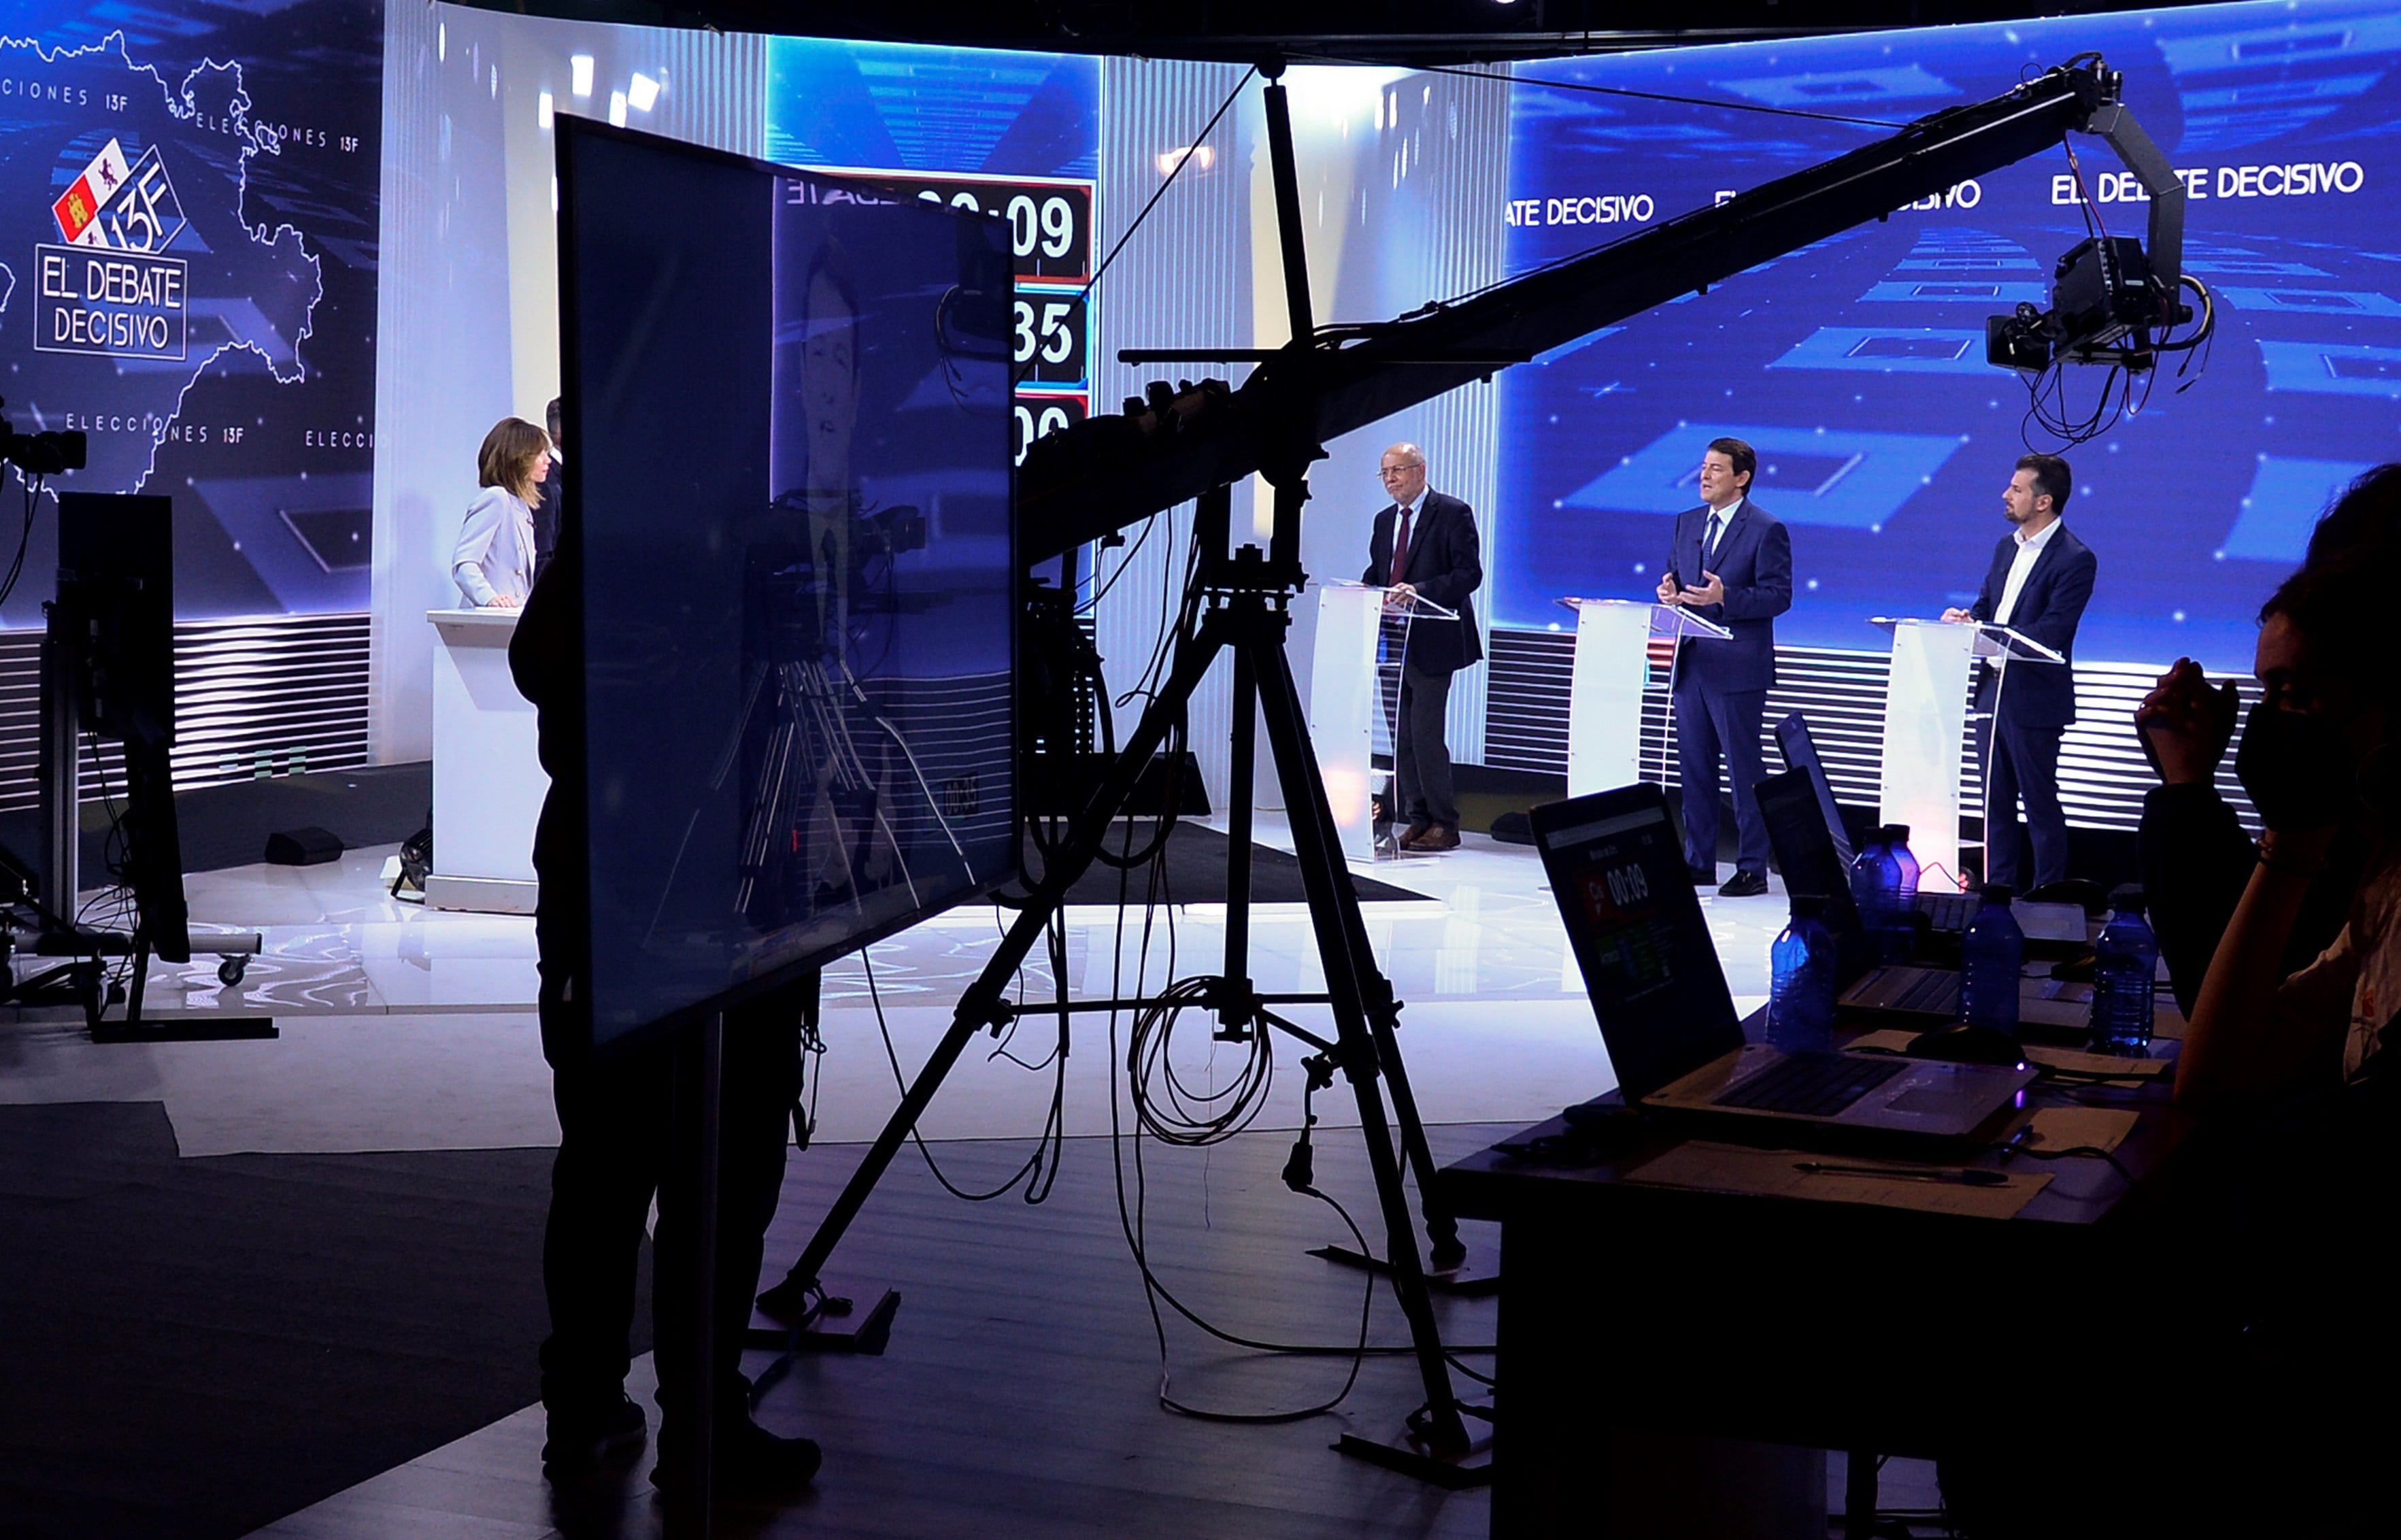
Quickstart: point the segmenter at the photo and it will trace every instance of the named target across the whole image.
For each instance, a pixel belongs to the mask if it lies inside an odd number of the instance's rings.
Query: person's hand
[[[1390,586],[1386,593],[1384,603],[1387,609],[1400,609],[1407,607],[1416,598],[1416,591],[1413,585],[1406,583],[1399,583]]]
[[[519,601],[514,597],[504,594],[496,594],[487,607],[491,608],[514,610],[519,607]]]
[[[2217,687],[2210,686],[2200,666],[2188,658],[2179,658],[2146,696],[2134,714],[2135,729],[2166,784],[2210,784],[2234,734],[2240,708],[2239,692],[2231,680]]]
[[[1663,575],[1657,586],[1656,592],[1659,602],[1671,605],[1681,604],[1682,595],[1677,584],[1674,575],[1670,572]]]
[[[1681,602],[1694,606],[1705,606],[1722,603],[1724,598],[1724,586],[1717,574],[1704,571],[1705,583],[1702,586],[1685,589]]]
[[[1941,618],[1944,623],[1955,624],[1975,624],[1975,618],[1970,611],[1950,606],[1942,612]]]

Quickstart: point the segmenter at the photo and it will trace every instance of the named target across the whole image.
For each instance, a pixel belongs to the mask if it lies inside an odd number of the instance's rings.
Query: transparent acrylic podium
[[[1392,839],[1379,840],[1373,816],[1373,798],[1387,783],[1388,774],[1373,767],[1377,751],[1391,753],[1395,736],[1400,675],[1409,626],[1418,617],[1456,622],[1459,612],[1419,597],[1395,604],[1391,589],[1361,583],[1340,582],[1321,585],[1310,696],[1309,726],[1345,859],[1365,860],[1398,855]]]
[[[2002,625],[1876,616],[1870,623],[1892,635],[1892,656],[1886,711],[1880,793],[1881,821],[1910,825],[1912,849],[1926,869],[1959,874],[1962,763],[1973,664],[1988,659],[2035,666],[2064,664],[2062,654]],[[2009,671],[2004,666],[1996,690],[1995,711]]]
[[[1578,613],[1571,688],[1567,777],[1569,796],[1576,796],[1628,785],[1640,779],[1642,701],[1653,639],[1669,639],[1678,647],[1687,638],[1730,639],[1732,631],[1681,606],[1637,600],[1563,598],[1556,601]]]

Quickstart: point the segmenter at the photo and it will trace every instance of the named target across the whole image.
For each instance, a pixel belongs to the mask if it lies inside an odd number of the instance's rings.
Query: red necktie
[[[1400,512],[1400,519],[1394,541],[1389,583],[1391,586],[1404,583],[1407,560],[1410,531],[1411,510],[1404,506]]]

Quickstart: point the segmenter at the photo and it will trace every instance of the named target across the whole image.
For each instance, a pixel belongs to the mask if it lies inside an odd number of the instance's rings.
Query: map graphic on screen
[[[0,24],[0,393],[17,428],[84,431],[89,464],[56,488],[173,497],[178,612],[186,617],[365,611],[370,597],[382,11],[375,0],[313,0],[249,8],[172,0],[132,8],[80,0],[12,6]],[[28,584],[11,599],[7,625],[37,625],[46,584]],[[38,518],[27,555],[30,571],[53,566],[53,520]]]

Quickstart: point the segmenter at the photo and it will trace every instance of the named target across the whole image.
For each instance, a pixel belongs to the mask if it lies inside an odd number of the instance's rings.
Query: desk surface
[[[1859,1202],[1672,1188],[1628,1179],[1638,1166],[1687,1139],[1725,1139],[1716,1122],[1646,1121],[1620,1146],[1576,1164],[1529,1159],[1498,1144],[1443,1169],[1437,1189],[1460,1216],[1502,1222],[1502,1380],[1537,1431],[1512,1431],[1537,1490],[1569,1479],[1579,1455],[1571,1430],[1609,1423],[1820,1447],[1930,1454],[1958,1430],[2010,1414],[2056,1344],[2124,1341],[2161,1286],[2140,1218],[2187,1127],[2163,1082],[2124,1092],[2037,1082],[2022,1118],[2047,1105],[2106,1106],[2137,1111],[2137,1123],[2113,1152],[2133,1181],[2099,1158],[2013,1159],[2009,1169],[2041,1168],[2054,1178],[2010,1220]],[[1999,1152],[1953,1152],[1943,1164],[2000,1167]],[[1570,1133],[1557,1118],[1503,1144]],[[1854,1148],[1829,1159],[1892,1159]],[[1777,1132],[1774,1142],[1795,1147],[1808,1134]]]
[[[1877,1205],[1827,1203],[1821,1201],[1656,1188],[1628,1179],[1640,1165],[1690,1138],[1723,1140],[1885,1162],[1914,1158],[1910,1148],[1853,1138],[1842,1146],[1829,1146],[1818,1133],[1801,1123],[1747,1130],[1736,1120],[1654,1118],[1585,1157],[1564,1148],[1557,1157],[1530,1158],[1511,1148],[1542,1141],[1547,1146],[1572,1147],[1575,1133],[1561,1116],[1449,1165],[1440,1174],[1441,1186],[1461,1217],[1504,1220],[1529,1208],[1602,1207],[1633,1192],[1736,1204],[1769,1204],[1805,1211]],[[2106,1160],[2085,1157],[2005,1159],[1997,1148],[1923,1149],[1928,1164],[2049,1172],[2054,1179],[2009,1223],[2090,1225],[2107,1221],[2171,1154],[2184,1133],[2184,1121],[2174,1112],[2165,1080],[2127,1092],[2043,1080],[2027,1089],[2024,1108],[1995,1130],[1995,1141],[2004,1141],[2035,1112],[2048,1106],[2111,1107],[2137,1112],[2137,1123],[2113,1153],[2135,1180],[2132,1185]],[[1914,1210],[1889,1210],[1914,1218],[1961,1220]]]

